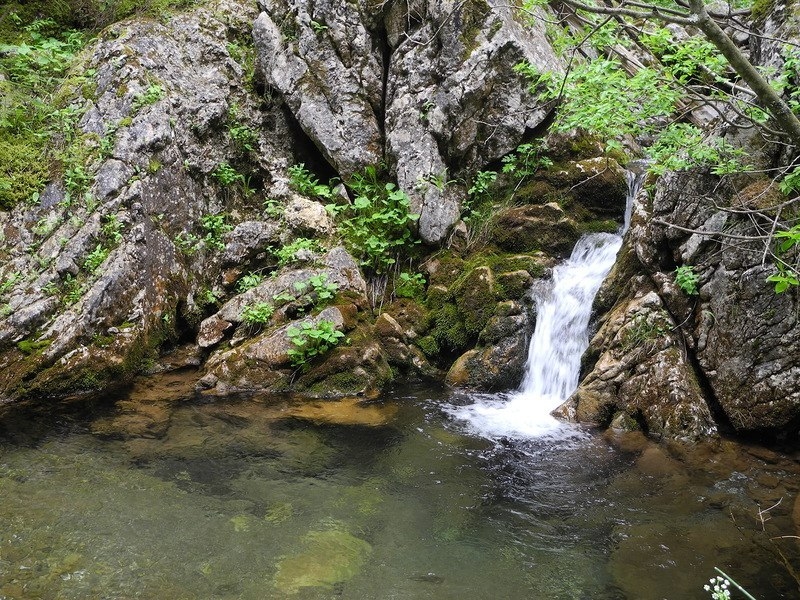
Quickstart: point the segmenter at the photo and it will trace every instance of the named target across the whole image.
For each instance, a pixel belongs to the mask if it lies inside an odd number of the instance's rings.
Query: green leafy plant
[[[5,277],[0,284],[0,296],[1,296],[8,292],[19,281],[23,278],[22,273],[18,271],[15,271]]]
[[[411,227],[419,216],[410,212],[410,201],[407,195],[393,183],[382,183],[378,180],[376,168],[370,166],[365,169],[364,173],[354,175],[349,185],[356,195],[352,203],[347,205],[329,204],[325,207],[336,219],[339,229],[349,250],[360,259],[361,264],[369,268],[376,274],[386,273],[391,265],[396,263],[398,256],[418,241],[413,235]]]
[[[316,177],[302,163],[289,167],[288,172],[290,179],[289,183],[292,188],[299,193],[306,196],[315,197],[325,200],[332,200],[335,196],[332,187],[329,185],[321,184]]]
[[[108,215],[104,217],[105,222],[101,228],[101,232],[112,244],[118,244],[122,239],[122,234],[123,224],[116,215]]]
[[[241,277],[237,283],[236,289],[238,293],[242,293],[256,287],[264,281],[264,277],[261,273],[249,272]]]
[[[335,323],[327,320],[321,320],[316,323],[310,322],[302,322],[297,326],[289,327],[287,331],[288,340],[295,346],[287,352],[293,366],[300,367],[306,366],[313,359],[326,353],[340,343],[344,337],[344,333],[336,329]]]
[[[132,110],[135,112],[146,106],[154,104],[165,97],[165,89],[161,86],[156,84],[152,84],[143,92],[135,96],[132,103]]]
[[[232,226],[227,223],[227,215],[223,213],[207,214],[201,217],[200,225],[204,234],[203,241],[206,246],[213,249],[220,250],[224,249],[225,245],[223,241],[223,236],[228,232],[232,230]]]
[[[248,305],[243,308],[241,316],[241,319],[244,324],[250,327],[261,327],[267,323],[273,315],[275,309],[271,304],[264,302],[260,302],[253,305]]]
[[[264,215],[272,219],[276,219],[280,218],[283,214],[284,210],[284,205],[279,201],[272,198],[268,198],[263,202],[264,211]]]
[[[212,177],[218,181],[222,185],[227,187],[239,183],[243,185],[246,185],[245,177],[226,162],[221,162],[211,173]]]
[[[108,258],[110,251],[101,244],[97,244],[91,253],[87,257],[84,262],[83,267],[90,273],[95,273],[102,263]]]
[[[278,249],[272,250],[277,259],[278,257],[279,265],[282,266],[298,260],[298,254],[304,252],[316,253],[322,251],[323,249],[319,242],[313,239],[307,238],[298,238],[292,242]]]
[[[511,174],[520,179],[531,176],[536,173],[538,169],[552,166],[552,160],[543,154],[544,150],[544,144],[541,139],[534,143],[527,143],[519,145],[515,151],[502,158],[502,172],[506,174]]]
[[[800,285],[800,279],[796,265],[794,267],[788,262],[787,254],[800,246],[800,225],[796,225],[789,229],[775,232],[774,237],[776,244],[776,267],[778,272],[769,276],[766,281],[775,285],[775,293],[781,293],[785,292],[790,288]]]
[[[398,275],[395,281],[395,296],[402,298],[421,298],[424,292],[425,286],[425,277],[419,273],[411,274],[404,272]]]
[[[698,295],[699,291],[698,292],[699,275],[696,274],[692,266],[688,265],[684,265],[677,268],[674,273],[675,278],[675,282],[684,293],[690,296]]]

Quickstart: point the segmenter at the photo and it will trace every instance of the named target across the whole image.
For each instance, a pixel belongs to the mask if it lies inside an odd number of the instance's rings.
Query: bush
[[[344,333],[338,331],[332,321],[321,320],[316,323],[310,322],[303,322],[296,326],[290,327],[287,331],[289,341],[295,346],[287,352],[293,366],[303,367],[311,360],[326,353],[340,343],[344,337]]]
[[[367,267],[377,274],[385,274],[397,259],[410,245],[420,243],[414,237],[411,227],[420,215],[410,214],[410,202],[408,196],[393,183],[381,183],[378,179],[375,167],[367,167],[363,174],[355,174],[348,187],[357,195],[351,204],[344,205],[330,204],[325,207],[336,218],[339,229],[349,250],[360,259],[362,265]]]

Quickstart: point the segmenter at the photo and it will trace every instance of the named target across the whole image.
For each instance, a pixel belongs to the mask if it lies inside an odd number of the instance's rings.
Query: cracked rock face
[[[318,2],[311,5],[300,0],[263,0],[253,30],[258,56],[258,70],[268,86],[278,91],[304,131],[331,165],[346,179],[369,165],[388,163],[401,188],[410,196],[413,210],[419,214],[419,233],[424,242],[436,245],[444,241],[459,217],[466,186],[457,181],[516,148],[526,131],[540,125],[550,110],[540,105],[512,67],[524,59],[543,71],[561,69],[539,25],[521,26],[508,3],[493,0],[390,2]]]
[[[641,196],[635,206],[632,224],[617,265],[600,291],[596,305],[601,311],[600,327],[585,358],[586,376],[574,396],[560,409],[563,415],[607,424],[620,413],[637,421],[647,430],[672,437],[701,437],[714,429],[711,417],[741,433],[794,435],[800,422],[800,330],[797,313],[797,288],[778,295],[765,280],[772,271],[762,265],[763,241],[746,239],[757,234],[753,220],[724,208],[743,209],[750,200],[713,176],[698,172],[665,174],[659,182],[651,205]],[[690,265],[699,276],[698,295],[689,296],[675,284],[674,270],[677,265]],[[701,229],[711,233],[706,235],[684,231]],[[762,192],[759,201],[766,202]]]
[[[272,122],[273,130],[265,128],[254,142],[262,149],[262,169],[282,171],[289,162],[286,149],[287,127],[279,111],[269,115],[259,114],[257,99],[244,87],[242,66],[230,56],[227,40],[248,35],[256,11],[234,0],[222,0],[164,21],[127,21],[106,30],[77,69],[92,72],[97,88],[90,99],[76,93],[71,106],[81,116],[75,129],[76,149],[93,157],[84,167],[89,181],[85,190],[68,194],[67,183],[50,183],[39,206],[23,207],[1,214],[3,279],[18,273],[20,278],[3,295],[8,308],[0,320],[0,399],[101,387],[114,382],[123,383],[139,369],[142,359],[175,332],[178,307],[194,285],[208,284],[218,271],[219,255],[207,245],[196,243],[191,257],[180,249],[177,241],[190,234],[202,236],[201,217],[234,208],[221,204],[222,194],[211,175],[217,166],[234,155],[224,125],[235,103],[242,118]],[[245,259],[250,249],[242,239],[229,260]],[[258,236],[271,237],[270,226],[261,226]]]

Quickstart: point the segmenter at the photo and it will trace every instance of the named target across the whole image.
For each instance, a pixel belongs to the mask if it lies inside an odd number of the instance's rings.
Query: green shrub
[[[411,274],[403,272],[398,275],[395,281],[395,296],[402,298],[422,298],[425,286],[425,278],[421,273]]]
[[[256,303],[258,304],[245,306],[242,311],[241,319],[244,324],[251,327],[260,327],[266,324],[274,314],[274,308],[271,304],[264,302]]]
[[[132,109],[135,113],[142,108],[154,104],[165,97],[165,89],[161,86],[156,84],[152,84],[143,92],[135,96],[132,103]]]
[[[226,162],[221,162],[211,174],[213,178],[217,180],[222,185],[227,187],[235,184],[238,182],[244,186],[246,183],[244,176],[238,172]]]
[[[294,347],[287,352],[293,366],[304,366],[316,357],[324,354],[339,344],[344,337],[344,333],[338,331],[332,321],[321,320],[315,324],[311,322],[303,322],[296,326],[290,327],[287,331],[287,336]]]
[[[90,273],[95,273],[97,270],[108,257],[110,251],[101,244],[97,244],[93,251],[89,254],[84,262],[84,268]]]
[[[367,267],[377,274],[386,273],[391,265],[396,263],[398,257],[412,245],[420,242],[412,234],[411,226],[418,219],[418,215],[410,214],[410,202],[408,196],[393,183],[382,183],[378,180],[376,168],[371,166],[365,169],[363,174],[355,174],[348,186],[356,195],[353,203],[344,205],[329,204],[325,207],[336,219],[339,229],[349,250],[360,259],[362,265]]]
[[[315,240],[308,238],[298,238],[289,244],[277,249],[273,249],[273,253],[278,260],[281,267],[297,260],[297,253],[305,250],[316,253],[323,250],[321,244]]]
[[[288,172],[290,179],[289,183],[292,188],[299,193],[306,196],[329,200],[333,199],[335,195],[331,186],[320,183],[316,177],[307,169],[303,163],[289,167]]]
[[[227,223],[227,215],[224,213],[218,213],[216,214],[208,214],[201,217],[201,227],[204,233],[203,241],[207,247],[214,249],[220,250],[224,249],[223,235],[232,230],[232,226]]]
[[[693,267],[688,265],[684,265],[677,268],[674,273],[675,277],[675,283],[680,287],[683,292],[690,296],[698,295],[699,291],[697,286],[699,282],[699,276],[694,271]]]
[[[258,286],[264,280],[264,276],[259,273],[249,272],[241,277],[237,283],[236,289],[238,293],[242,293]]]

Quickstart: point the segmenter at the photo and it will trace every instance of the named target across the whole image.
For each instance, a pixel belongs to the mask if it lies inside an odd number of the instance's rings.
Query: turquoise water
[[[485,440],[461,430],[440,407],[444,401],[460,401],[443,390],[405,389],[368,403],[298,403],[284,397],[196,398],[178,375],[142,383],[130,396],[91,405],[75,403],[38,411],[8,408],[0,421],[0,598],[118,598],[189,599],[214,598],[491,599],[506,598],[593,599],[704,598],[702,586],[719,565],[761,599],[798,597],[798,587],[781,563],[776,547],[798,568],[797,539],[770,540],[770,536],[799,534],[792,516],[800,482],[795,458],[726,443],[693,447],[654,445],[637,436],[590,435],[560,441]],[[762,524],[756,513],[780,500]]]

